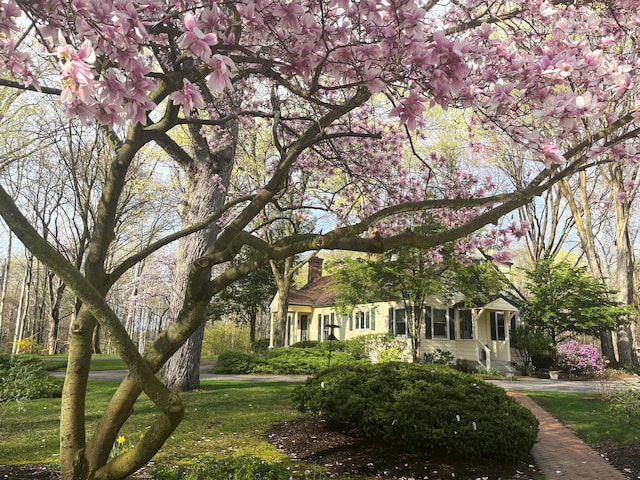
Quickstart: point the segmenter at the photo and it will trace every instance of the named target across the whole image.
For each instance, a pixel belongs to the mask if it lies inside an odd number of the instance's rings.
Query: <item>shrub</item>
[[[290,374],[309,375],[317,373],[328,367],[328,348],[321,344],[315,348],[280,348],[265,352],[261,355],[238,352],[224,352],[218,356],[217,364],[213,367],[213,372],[218,373],[243,374],[253,373],[258,374]],[[340,365],[357,362],[347,353],[333,351],[331,358],[331,365]]]
[[[56,397],[61,395],[62,385],[60,381],[52,377],[44,370],[42,361],[36,358],[18,355],[0,355],[0,401],[15,400],[26,400],[39,398]]]
[[[253,370],[254,373],[283,374],[292,374],[307,375],[314,374],[326,369],[328,366],[328,349],[321,347],[315,348],[282,348],[270,351],[264,357],[264,362],[257,365]],[[333,351],[331,357],[331,365],[335,366],[339,365],[355,363],[355,360],[348,354],[343,352]]]
[[[455,363],[452,367],[461,372],[472,374],[477,372],[477,362],[469,360],[463,359],[456,359]]]
[[[604,362],[597,348],[592,345],[586,344],[580,344],[577,340],[572,340],[568,342],[557,346],[558,362],[558,366],[562,369],[574,374],[601,374],[604,370]]]
[[[241,327],[232,322],[214,322],[214,324],[205,326],[202,350],[203,355],[218,355],[226,351],[238,351],[248,353],[251,349],[249,328],[245,327]]]
[[[253,351],[257,353],[260,352],[264,352],[268,350],[270,343],[270,339],[268,338],[264,338],[262,339],[256,340],[253,345]]]
[[[419,451],[454,455],[472,459],[489,458],[508,461],[520,459],[527,455],[536,440],[538,423],[534,415],[511,398],[500,388],[444,366],[400,363],[385,363],[372,365],[359,364],[333,368],[308,380],[294,392],[294,402],[300,411],[323,416],[331,426],[341,429],[355,429],[368,438],[383,442],[399,450]]]
[[[256,366],[264,362],[259,356],[237,351],[226,351],[228,352],[223,352],[219,355],[216,363],[213,368],[214,373],[243,374],[252,373],[256,368]]]
[[[552,368],[554,362],[552,353],[540,353],[536,354],[531,354],[531,362],[536,370],[543,370]]]
[[[398,362],[402,360],[402,354],[401,350],[396,347],[389,347],[391,348],[382,349],[378,351],[378,362],[381,363],[394,362]]]
[[[296,348],[315,348],[317,347],[322,343],[316,340],[304,340],[306,341],[301,341],[291,345],[291,347]]]
[[[612,405],[611,409],[614,414],[624,416],[628,424],[632,423],[633,419],[640,416],[640,389],[629,386],[626,388],[620,389],[610,394],[609,400]]]
[[[403,338],[396,338],[393,334],[387,333],[382,334],[369,334],[356,337],[342,342],[338,349],[348,353],[356,359],[366,359],[375,363],[396,360],[400,360],[408,342]]]
[[[435,352],[427,353],[425,355],[426,364],[427,363],[445,365],[450,365],[454,364],[455,358],[451,352],[436,348]]]
[[[17,349],[17,353],[22,354],[38,354],[46,352],[47,348],[39,344],[36,340],[34,336],[29,336],[15,342],[14,345]]]

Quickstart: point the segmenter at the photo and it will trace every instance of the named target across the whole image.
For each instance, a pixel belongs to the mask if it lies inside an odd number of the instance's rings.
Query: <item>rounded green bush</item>
[[[254,373],[285,374],[295,374],[306,375],[315,374],[328,368],[328,352],[321,347],[311,348],[293,348],[289,347],[272,350],[265,355],[265,363],[256,366],[253,370]],[[339,365],[355,363],[356,361],[348,354],[341,352],[332,352],[331,361],[331,365]]]
[[[11,400],[25,400],[41,398],[57,397],[61,396],[62,388],[62,382],[52,377],[45,371],[43,362],[37,358],[23,355],[0,355],[0,402]]]
[[[291,347],[294,348],[315,348],[322,344],[320,342],[316,340],[304,340],[306,341],[302,341],[292,344]]]
[[[372,365],[361,364],[335,367],[309,379],[294,392],[294,400],[299,410],[322,416],[337,428],[356,429],[368,438],[384,442],[399,450],[440,453],[472,459],[487,458],[509,461],[525,458],[537,438],[538,422],[534,415],[507,395],[503,389],[445,366],[401,363],[385,363]]]
[[[218,357],[216,363],[213,368],[213,373],[240,374],[252,373],[258,364],[263,362],[257,355],[236,351],[228,351],[226,352],[222,352]]]

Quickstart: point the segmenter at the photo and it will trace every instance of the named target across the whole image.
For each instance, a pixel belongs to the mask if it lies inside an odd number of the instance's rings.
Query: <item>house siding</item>
[[[461,339],[461,310],[453,307],[460,304],[464,298],[460,295],[450,300],[435,296],[428,297],[425,302],[429,309],[421,328],[418,356],[422,361],[427,354],[439,349],[450,352],[457,359],[475,362],[483,361],[488,348],[491,361],[511,362],[509,326],[511,318],[518,313],[515,307],[503,299],[496,299],[483,307],[471,310],[471,331],[468,326],[464,331],[472,333],[472,339]],[[381,302],[356,305],[350,313],[339,313],[333,303],[333,296],[326,290],[330,285],[327,277],[323,277],[296,293],[297,302],[290,302],[289,307],[286,337],[286,345],[291,345],[303,340],[326,341],[330,329],[326,325],[336,325],[332,332],[338,340],[349,340],[363,335],[393,333],[403,330],[408,331],[408,322],[406,318],[398,317],[398,310],[405,310],[404,302]],[[491,340],[491,312],[500,312],[504,317],[504,340]],[[396,335],[397,339],[406,341],[406,347],[403,352],[404,360],[412,361],[411,337],[404,335]],[[271,306],[273,312],[276,305],[275,299]],[[435,313],[437,320],[429,321]],[[319,301],[313,303],[316,293]],[[470,311],[466,310],[468,323]],[[441,338],[433,338],[437,334]]]

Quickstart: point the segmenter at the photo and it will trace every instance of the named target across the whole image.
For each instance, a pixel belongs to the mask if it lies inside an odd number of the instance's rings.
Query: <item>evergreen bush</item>
[[[236,374],[244,374],[253,373],[257,365],[264,363],[264,360],[258,355],[246,353],[238,351],[227,351],[219,354],[217,361],[213,368],[213,373]]]
[[[264,352],[268,350],[269,348],[270,343],[270,339],[268,338],[264,338],[262,339],[256,340],[253,346],[253,351],[257,353],[258,352]]]
[[[58,380],[52,377],[44,370],[44,366],[42,361],[34,357],[19,355],[0,355],[0,401],[15,400],[25,400],[41,398],[60,397],[62,390],[62,383]]]
[[[320,342],[316,340],[305,340],[307,341],[302,341],[295,343],[290,346],[293,348],[315,348],[322,344]]]
[[[335,367],[309,379],[294,392],[294,402],[300,411],[323,416],[333,427],[341,429],[355,429],[366,437],[384,442],[397,450],[441,453],[473,459],[487,458],[508,461],[522,459],[528,454],[536,439],[539,425],[534,415],[507,395],[503,389],[445,366],[401,363],[384,363],[372,365],[361,364]]]
[[[254,369],[254,373],[283,374],[288,374],[309,375],[317,373],[328,368],[328,350],[320,346],[313,348],[283,348],[270,351],[264,357],[265,362],[257,365]],[[339,352],[332,352],[331,359],[331,365],[343,365],[357,363],[353,357],[346,353],[337,351]]]
[[[310,346],[301,348],[280,348],[258,354],[249,354],[241,352],[224,352],[219,355],[217,362],[213,369],[213,373],[242,374],[255,373],[253,374],[312,375],[328,368],[328,347],[322,343],[314,347]],[[349,353],[333,351],[331,357],[331,365],[339,365],[366,362],[365,360],[356,361]]]

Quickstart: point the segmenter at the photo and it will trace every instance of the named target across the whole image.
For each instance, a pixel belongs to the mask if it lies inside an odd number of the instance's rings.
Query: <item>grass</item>
[[[93,355],[91,359],[91,364],[90,369],[93,371],[116,370],[127,369],[126,365],[124,361],[118,357],[107,355]],[[45,369],[49,371],[65,371],[67,364],[67,357],[64,355],[44,355],[42,356],[37,356],[45,363]]]
[[[125,362],[117,356],[109,355],[98,355],[94,354],[91,359],[90,371],[121,370],[127,369]],[[37,355],[45,364],[45,369],[49,371],[64,371],[67,366],[67,355]],[[202,360],[210,360],[217,357],[212,356],[203,356]]]
[[[154,460],[175,463],[187,463],[194,457],[207,453],[214,455],[234,453],[260,456],[266,460],[284,460],[285,456],[279,452],[262,437],[275,424],[295,418],[298,414],[292,406],[289,398],[296,384],[272,382],[258,383],[226,381],[203,381],[201,391],[182,394],[187,411],[184,420]],[[55,463],[58,457],[58,447],[60,399],[41,399],[25,402],[0,404],[0,459],[6,464],[40,463]],[[138,439],[155,420],[156,411],[151,401],[141,396],[135,407],[135,412],[123,428],[122,434],[125,438],[125,446],[135,443]],[[90,429],[95,424],[117,386],[117,382],[90,381],[87,401],[87,420]]]
[[[296,418],[300,414],[292,407],[290,396],[297,384],[272,382],[254,383],[243,381],[203,381],[201,391],[182,394],[187,412],[183,421],[154,460],[170,464],[189,464],[193,458],[205,454],[224,456],[231,454],[258,456],[268,461],[289,461],[286,457],[264,439],[264,435],[273,425]],[[40,399],[31,401],[0,403],[0,459],[7,464],[39,463],[55,463],[58,459],[58,447],[60,399]],[[531,397],[591,445],[617,446],[637,443],[640,439],[640,418],[630,426],[623,417],[612,415],[610,404],[602,401],[600,395],[550,392],[529,392]],[[134,414],[123,428],[122,434],[125,438],[125,446],[135,443],[153,422],[157,413],[152,403],[144,396],[136,404]],[[87,420],[90,432],[117,386],[117,382],[90,381],[87,401]],[[111,359],[100,359],[95,362],[111,362]]]
[[[640,441],[640,418],[631,424],[627,423],[625,418],[612,412],[610,403],[603,400],[601,395],[597,394],[565,393],[557,392],[528,392],[529,396],[561,422],[575,432],[585,443],[595,446],[609,446],[613,447],[636,444]]]

